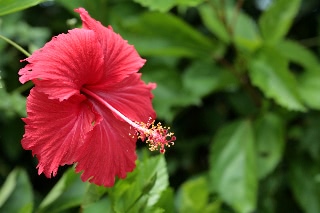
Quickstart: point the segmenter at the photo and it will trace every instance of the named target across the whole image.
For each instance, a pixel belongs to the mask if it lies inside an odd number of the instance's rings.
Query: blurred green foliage
[[[20,143],[23,133],[23,122],[19,119],[26,116],[25,102],[29,87],[19,85],[17,72],[24,65],[18,62],[26,56],[0,38],[0,184],[0,212],[157,212],[204,212],[211,213],[294,212],[320,213],[320,69],[319,58],[320,2],[316,0],[303,1],[299,0],[247,0],[101,0],[97,1],[81,0],[68,1],[64,0],[47,1],[31,0],[0,0],[0,34],[14,41],[30,52],[42,47],[53,35],[66,32],[71,28],[80,26],[79,18],[72,10],[81,6],[86,8],[92,16],[106,25],[110,25],[134,46],[147,61],[142,71],[144,81],[157,83],[157,88],[154,92],[154,106],[160,120],[171,126],[177,137],[176,144],[163,155],[148,153],[145,146],[139,144],[137,168],[123,180],[118,180],[113,188],[105,188],[82,182],[72,168],[61,168],[57,177],[50,179],[37,175],[36,163],[29,152],[22,150]]]

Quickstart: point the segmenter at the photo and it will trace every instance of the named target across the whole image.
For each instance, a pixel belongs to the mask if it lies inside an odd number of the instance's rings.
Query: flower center
[[[133,121],[128,118],[112,106],[109,103],[93,92],[85,88],[82,88],[81,91],[86,94],[97,100],[126,122],[136,130],[135,134],[140,140],[145,141],[149,144],[149,148],[151,151],[160,150],[160,153],[165,153],[165,147],[170,147],[170,145],[174,145],[176,138],[172,132],[169,133],[170,127],[164,127],[159,123],[155,125],[155,121],[150,117],[148,123]],[[131,136],[135,138],[135,135]]]

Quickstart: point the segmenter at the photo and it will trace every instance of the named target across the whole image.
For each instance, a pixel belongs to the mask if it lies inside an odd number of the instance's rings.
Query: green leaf
[[[12,110],[20,116],[22,117],[26,117],[27,116],[26,111],[26,98],[20,94],[18,93],[11,93],[9,98],[10,102],[11,110]]]
[[[149,0],[134,0],[134,2],[138,3],[145,7],[147,7],[151,10],[163,12],[167,12],[168,11],[176,4],[175,0],[163,0],[159,1]]]
[[[23,117],[26,117],[26,98],[20,94],[15,92],[11,93],[7,93],[4,82],[1,79],[1,75],[0,78],[0,110],[4,112],[6,116],[11,117],[12,117],[16,115]]]
[[[18,172],[17,170],[13,170],[8,176],[5,182],[2,186],[0,192],[0,207],[4,206],[3,205],[10,196],[12,193],[16,185],[16,180],[17,172]]]
[[[32,187],[26,172],[22,169],[17,168],[12,171],[8,176],[0,191],[0,212],[13,213],[33,213],[33,196]]]
[[[256,25],[254,21],[251,17],[240,11],[239,12],[239,13],[236,20],[234,21],[230,20],[231,26],[233,22],[235,22],[234,27],[234,33],[233,38],[236,45],[237,46],[241,49],[242,49],[246,50],[250,52],[254,52],[257,48],[261,46],[262,42],[261,38]],[[234,14],[234,8],[232,11],[233,11]]]
[[[320,98],[319,94],[320,90],[320,83],[319,85],[320,79],[320,73],[315,73],[307,71],[302,74],[298,77],[299,87],[298,86],[298,91],[301,97],[301,98],[308,107],[315,109],[320,109]]]
[[[209,196],[208,184],[206,178],[204,177],[199,177],[199,178],[191,180],[188,181],[183,184],[179,190],[177,200],[178,212],[184,213],[182,212],[188,212],[192,213],[203,212],[208,202]]]
[[[193,105],[197,105],[200,103],[200,99],[195,96],[191,95],[184,89],[183,84],[181,80],[181,76],[178,71],[174,69],[167,66],[158,66],[154,64],[150,61],[146,66],[142,75],[143,79],[147,82],[157,82],[157,88],[151,92],[154,94],[153,104],[155,109],[157,113],[157,117],[165,120],[170,122],[174,117],[178,111],[178,107]]]
[[[1,31],[0,40],[5,40],[9,44],[10,44],[16,49],[23,53],[24,55],[29,56],[32,52],[41,47],[47,42],[50,37],[51,33],[49,28],[43,27],[37,27],[31,26],[25,22],[22,16],[25,13],[18,13],[10,15],[4,17],[1,26]],[[23,48],[28,47],[27,50]],[[1,44],[0,47],[1,50]]]
[[[241,11],[239,11],[235,17],[236,9],[234,4],[230,4],[222,6],[216,5],[215,4],[216,8],[209,3],[202,5],[198,7],[201,17],[206,27],[215,35],[221,40],[228,44],[232,41],[240,48],[252,52],[258,48],[261,44],[261,39],[256,25],[253,19]],[[225,20],[222,20],[221,15],[223,14],[217,14],[217,10],[218,12],[224,11]],[[230,31],[228,33],[227,27]]]
[[[87,213],[97,213],[106,212],[110,213],[113,212],[110,199],[109,199],[106,197],[105,197],[101,199],[91,203],[84,206],[82,206],[83,211],[80,212]]]
[[[212,33],[219,38],[219,39],[228,44],[231,40],[230,36],[224,24],[219,17],[219,16],[211,6],[210,8],[210,4],[204,4],[200,6],[199,5],[198,9],[200,13],[202,20],[204,24],[211,32]]]
[[[237,87],[238,83],[237,79],[232,75],[230,71],[217,66],[211,61],[200,60],[196,61],[187,68],[183,74],[182,78],[183,84],[186,89],[191,94],[198,98],[201,98],[215,91],[220,90],[224,90],[233,89]]]
[[[173,189],[169,188],[167,188],[162,192],[160,197],[156,204],[155,203],[154,207],[158,207],[164,210],[164,212],[169,213],[174,213],[174,193]]]
[[[136,168],[133,173],[130,173],[126,179],[120,180],[116,183],[112,191],[110,191],[110,196],[113,208],[115,212],[144,212],[144,209],[154,206],[157,203],[161,196],[161,193],[167,188],[168,184],[168,176],[166,168],[166,164],[163,155],[159,155],[159,156],[148,158],[143,161],[138,163]]]
[[[202,3],[203,2],[205,2],[205,0],[175,0],[177,1],[177,5],[186,6],[194,7]]]
[[[210,179],[213,189],[221,198],[224,201],[234,208],[237,212],[248,213],[256,209],[257,189],[258,182],[256,164],[256,157],[254,145],[253,130],[249,121],[239,121],[228,125],[219,130],[215,137],[211,147],[210,158]]]
[[[206,206],[203,212],[204,213],[220,213],[221,211],[221,201],[219,200],[215,200],[217,201],[212,202]]]
[[[275,0],[268,10],[264,12],[259,20],[260,29],[264,39],[269,42],[274,43],[282,39],[286,35],[290,28],[299,9],[300,5],[300,0],[290,0],[292,1],[284,0]]]
[[[131,17],[123,20],[122,22],[117,25],[121,35],[134,45],[140,54],[150,56],[173,56],[197,58],[211,58],[215,56],[221,55],[224,49],[220,44],[211,40],[190,26],[184,21],[173,15],[154,12],[147,12],[140,15]]]
[[[288,61],[283,57],[276,51],[272,49],[264,48],[259,54],[250,61],[249,68],[249,75],[251,80],[254,85],[261,89],[265,96],[273,99],[280,105],[290,110],[306,111],[306,110],[301,101],[301,97],[299,95],[297,87],[297,83],[295,77],[288,69]]]
[[[175,6],[179,5],[186,6],[195,6],[199,4],[205,0],[163,0],[159,1],[151,0],[134,0],[134,2],[136,2],[140,4],[145,7],[148,7],[150,10],[163,12],[167,12]]]
[[[0,16],[15,12],[34,6],[40,3],[46,1],[44,0],[0,0]]]
[[[293,62],[298,64],[304,68],[303,72],[297,77],[298,83],[297,89],[300,96],[304,103],[309,107],[315,109],[320,109],[320,99],[319,95],[320,87],[319,83],[320,79],[320,65],[318,60],[316,56],[308,49],[304,47],[297,42],[288,40],[284,40],[277,45],[277,50],[285,57],[289,60]]]
[[[254,126],[256,143],[257,155],[257,168],[259,179],[264,177],[274,170],[277,165],[281,159],[283,154],[285,144],[284,131],[284,125],[282,120],[276,115],[272,113],[267,113],[260,118],[256,121]]]
[[[302,66],[306,69],[313,72],[319,72],[320,67],[319,62],[316,55],[308,49],[298,43],[298,42],[290,40],[284,40],[280,42],[275,46],[277,50],[278,51],[285,57],[289,60],[298,64]]]
[[[90,184],[87,189],[85,194],[83,198],[82,205],[82,207],[86,207],[86,206],[96,202],[105,194],[108,192],[109,188],[103,187],[105,186],[98,186],[94,184]]]
[[[289,182],[292,190],[296,199],[302,208],[306,213],[311,213],[320,212],[320,175],[318,166],[313,163],[308,162],[303,158],[298,158],[298,159],[291,161],[290,174]]]
[[[73,168],[71,168],[66,171],[58,182],[43,200],[40,204],[38,211],[39,213],[43,212],[48,213],[60,212],[67,209],[78,206],[82,203],[83,198],[89,183],[82,182],[79,174],[75,173]]]

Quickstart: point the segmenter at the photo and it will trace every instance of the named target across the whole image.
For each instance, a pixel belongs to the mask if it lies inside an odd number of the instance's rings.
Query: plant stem
[[[5,37],[0,34],[0,38],[7,42],[13,46],[21,52],[28,57],[31,55],[31,54],[24,49],[19,45],[13,41],[8,38]]]
[[[2,39],[13,46],[18,50],[28,57],[31,55],[30,53],[26,51],[26,50],[16,43],[8,38],[0,34],[0,38]],[[33,83],[31,81],[17,88],[12,92],[14,93],[21,93],[29,89],[33,86]]]
[[[14,93],[21,93],[31,88],[34,84],[33,85],[32,81],[30,81],[20,86],[11,92]]]

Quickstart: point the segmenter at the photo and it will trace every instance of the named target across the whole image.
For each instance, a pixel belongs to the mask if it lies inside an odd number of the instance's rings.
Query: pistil
[[[81,91],[86,94],[98,101],[126,122],[136,130],[136,136],[140,139],[148,144],[151,151],[160,150],[160,153],[165,153],[165,147],[169,147],[174,144],[176,138],[172,132],[169,133],[170,127],[164,127],[159,123],[155,125],[155,121],[150,117],[148,123],[133,121],[131,120],[112,106],[106,101],[96,94],[86,88],[82,88]]]

